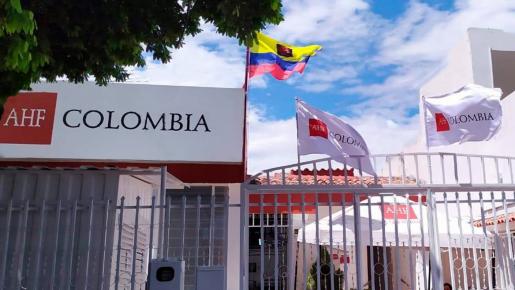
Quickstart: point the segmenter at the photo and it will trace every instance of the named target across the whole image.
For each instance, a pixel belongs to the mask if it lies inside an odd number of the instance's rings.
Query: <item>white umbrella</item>
[[[398,239],[399,246],[409,246],[410,236],[412,246],[429,246],[427,206],[423,204],[421,206],[417,203],[400,196],[383,196],[383,204],[380,196],[375,196],[361,202],[360,209],[361,241],[366,245],[370,245],[370,229],[372,233],[372,245],[378,245],[395,246]],[[466,248],[474,247],[479,248],[484,246],[484,236],[480,229],[476,229],[468,222],[468,218],[460,220],[456,206],[449,204],[448,211],[442,206],[437,207],[437,222],[440,247],[458,247],[462,246]],[[350,205],[345,212],[345,227],[343,227],[342,211],[334,212],[331,221],[329,215],[319,220],[319,233],[318,244],[325,245],[330,245],[330,220],[332,224],[332,239],[334,247],[343,247],[343,229],[345,229],[347,245],[353,245],[355,240],[354,219],[354,208]],[[317,244],[316,231],[316,221],[305,226],[305,243]],[[298,241],[303,242],[303,229],[301,228],[298,235]],[[460,212],[464,213],[469,210],[463,204]],[[395,208],[397,212],[397,230],[395,226]],[[385,240],[383,242],[383,219]],[[370,209],[371,215],[369,215],[369,199],[371,204]],[[423,226],[423,231],[421,231],[421,222]],[[422,236],[425,241],[422,243]]]

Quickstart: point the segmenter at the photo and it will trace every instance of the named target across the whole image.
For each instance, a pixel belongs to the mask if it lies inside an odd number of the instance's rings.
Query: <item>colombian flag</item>
[[[310,57],[316,54],[316,52],[322,48],[320,45],[312,45],[301,47],[293,46],[273,39],[261,33],[258,33],[257,40],[250,49],[249,72],[249,77],[257,76],[262,74],[269,73],[277,79],[280,80],[284,80],[290,77],[295,72],[302,73],[304,70]]]

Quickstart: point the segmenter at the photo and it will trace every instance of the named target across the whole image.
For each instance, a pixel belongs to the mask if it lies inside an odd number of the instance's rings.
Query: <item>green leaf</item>
[[[47,1],[0,0],[0,72],[0,105],[6,94],[13,94],[43,77],[51,81],[59,77],[65,77],[72,81],[81,82],[93,75],[97,83],[104,84],[114,79],[122,81],[127,79],[128,75],[124,68],[128,66],[144,66],[146,53],[161,62],[173,62],[171,51],[182,47],[185,38],[195,36],[200,30],[201,24],[205,22],[212,23],[220,34],[238,38],[239,43],[247,43],[255,37],[254,32],[261,30],[269,24],[278,24],[282,19],[281,0],[212,0],[206,1],[156,0],[146,0],[143,6],[136,0],[87,1],[81,0]],[[182,5],[186,3],[192,3],[188,14]]]
[[[22,11],[21,1],[19,0],[10,0],[10,4],[12,8],[13,7],[16,12],[21,13]]]

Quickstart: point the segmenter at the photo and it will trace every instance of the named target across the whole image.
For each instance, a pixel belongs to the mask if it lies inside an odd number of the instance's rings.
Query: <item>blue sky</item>
[[[399,152],[417,140],[419,130],[418,101],[418,89],[444,65],[449,50],[464,37],[468,27],[494,28],[515,32],[515,0],[463,0],[449,1],[443,0],[421,1],[397,0],[288,0],[283,2],[285,19],[280,25],[268,27],[265,33],[276,39],[295,45],[320,44],[325,48],[311,59],[303,75],[296,74],[287,81],[278,81],[268,76],[253,78],[250,83],[249,102],[249,173],[269,167],[295,162],[296,154],[294,97],[299,97],[316,107],[342,117],[361,132],[373,153],[388,153]],[[168,64],[161,64],[150,61],[144,69],[133,71],[132,81],[159,84],[228,87],[241,87],[244,75],[245,49],[237,44],[236,40],[217,34],[213,25],[205,24],[203,32],[194,38],[189,38],[183,48],[173,52],[173,61]]]

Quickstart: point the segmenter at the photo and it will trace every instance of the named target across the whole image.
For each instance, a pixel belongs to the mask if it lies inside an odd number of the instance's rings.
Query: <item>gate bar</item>
[[[306,250],[306,237],[305,233],[306,229],[305,210],[305,192],[301,193],[302,211],[302,232],[303,260],[303,285],[304,285],[303,289],[306,290],[307,288],[307,271]]]
[[[382,215],[381,219],[382,231],[382,239],[383,247],[382,245],[383,261],[383,278],[385,282],[385,285],[386,289],[389,289],[388,274],[388,259],[386,245],[386,230],[385,232],[386,225],[384,215],[384,196],[381,195],[380,198],[381,207]]]
[[[104,286],[105,278],[105,266],[107,241],[109,226],[108,219],[109,221],[109,214],[110,204],[111,200],[106,200],[105,203],[106,203],[105,207],[104,216],[104,229],[102,243],[102,249],[100,271],[100,290],[103,290]]]
[[[332,208],[332,193],[328,193],[329,199],[329,233],[330,239],[329,237],[330,247],[330,258],[329,262],[330,266],[330,276],[331,290],[335,290],[334,287],[334,278],[333,249],[333,229],[332,224],[333,222],[332,217],[333,213]]]
[[[421,251],[422,259],[423,277],[424,289],[428,289],[427,285],[428,283],[426,273],[426,258],[425,251],[426,253],[425,246],[425,240],[424,225],[422,213],[422,194],[418,193],[418,199],[419,213],[420,211],[419,218],[420,225],[421,239],[422,249]]]
[[[348,289],[348,279],[347,277],[348,265],[347,261],[350,261],[348,255],[347,248],[346,227],[346,204],[345,193],[341,193],[342,196],[341,201],[342,211],[343,241],[343,249],[345,258],[344,261],[344,272],[343,276],[344,280],[344,289]]]
[[[451,244],[450,246],[451,240],[451,232],[450,225],[449,221],[450,221],[449,217],[448,204],[448,199],[447,192],[444,192],[443,196],[444,198],[445,212],[446,216],[447,236],[449,242],[448,251],[448,256],[451,272],[450,270],[451,284],[453,288],[454,289],[458,289],[457,284],[456,286],[454,259],[453,254],[453,252],[451,249]]]
[[[315,216],[316,236],[316,243],[315,241],[316,247],[316,268],[317,274],[316,272],[317,278],[317,290],[321,290],[321,279],[320,266],[321,258],[320,247],[319,226],[319,203],[318,194],[315,194]]]
[[[164,207],[167,203],[166,190],[166,176],[167,168],[164,164],[160,169],[160,178],[159,203],[160,207],[159,220],[158,246],[158,256],[162,258],[167,258],[167,251],[164,247],[165,241],[165,230],[166,216],[166,212],[168,209]],[[166,250],[166,255],[165,253]]]
[[[169,257],[169,247],[170,239],[169,235],[170,227],[170,213],[171,209],[170,207],[171,201],[171,197],[167,195],[165,195],[165,208],[164,219],[165,217],[163,232],[164,239],[163,244],[163,258],[166,259]]]
[[[479,268],[477,254],[476,246],[474,240],[474,238],[472,238],[472,247],[474,263],[474,271],[476,279],[475,278],[476,286],[475,284],[476,289],[481,289],[481,285],[479,272]],[[469,214],[470,218],[469,222],[472,226],[472,236],[475,237],[475,226],[473,226],[473,214],[472,209],[471,194],[469,191],[467,194],[467,200],[469,208]]]
[[[442,266],[441,265],[440,251],[437,220],[436,219],[436,208],[435,199],[432,192],[428,189],[427,196],[428,204],[427,208],[428,220],[428,226],[429,240],[434,242],[430,244],[430,257],[431,269],[430,271],[432,284],[433,289],[438,290],[442,290],[443,288]]]
[[[394,277],[396,284],[395,282],[396,289],[402,289],[401,284],[400,286],[401,280],[399,273],[400,275],[400,255],[399,248],[400,246],[399,241],[398,220],[398,207],[397,196],[394,192],[393,196],[394,206],[394,228],[395,246],[395,250],[394,248],[395,254],[395,268],[396,268]]]
[[[37,244],[36,253],[36,261],[35,266],[36,272],[33,277],[33,285],[34,289],[38,289],[40,271],[41,255],[41,251],[43,240],[43,232],[45,225],[45,221],[46,217],[45,213],[46,207],[46,201],[47,200],[43,199],[40,211],[41,214],[39,226],[39,231]]]
[[[196,233],[197,237],[196,242],[196,248],[195,252],[196,258],[196,266],[199,266],[200,256],[199,258],[200,238],[200,213],[201,197],[200,193],[197,192],[197,199],[196,218]],[[239,288],[243,289],[242,286]],[[242,222],[243,220],[243,215],[242,217]],[[239,245],[242,246],[244,245]]]
[[[291,194],[292,193],[288,194],[288,236],[288,265],[287,267],[288,271],[287,275],[288,279],[287,289],[294,289],[295,287],[295,277],[293,274],[293,269],[295,266],[294,253],[293,248],[296,243],[294,243],[293,219],[293,217],[291,205]]]
[[[214,237],[214,229],[215,223],[214,225],[215,211],[215,186],[211,186],[211,204],[210,213],[209,234],[209,253],[208,258],[209,266],[213,266],[213,254],[214,247],[213,249]]]
[[[6,269],[7,261],[7,257],[9,245],[10,235],[10,230],[12,214],[13,204],[13,199],[10,199],[9,204],[7,208],[6,219],[6,225],[4,237],[5,242],[2,257],[2,261],[0,269],[0,289],[4,289],[5,283],[7,279],[4,277],[6,277],[7,267]]]
[[[260,198],[259,206],[260,212],[259,211],[260,217],[260,286],[261,290],[265,290],[264,279],[265,270],[264,265],[264,246],[265,242],[264,237],[264,229],[263,200],[264,197],[261,193]]]
[[[372,224],[372,215],[371,202],[371,198],[369,195],[368,200],[368,214],[369,240],[369,256],[370,272],[371,274],[369,278],[371,282],[371,289],[376,289],[375,286],[375,271],[374,254]]]
[[[154,196],[152,196],[151,203],[151,211],[150,228],[150,232],[149,251],[149,260],[147,273],[150,273],[150,261],[152,260],[153,256],[153,243],[154,237],[153,239],[154,234],[155,214],[155,205],[156,197]]]
[[[90,203],[89,212],[87,242],[87,249],[86,254],[85,271],[84,290],[88,290],[89,274],[89,267],[91,243],[92,230],[93,220],[94,202],[93,198],[91,198]]]
[[[138,238],[139,222],[139,214],[140,196],[136,196],[136,206],[134,230],[133,240],[132,257],[131,282],[130,280],[131,286],[131,290],[135,289],[136,267],[137,245]]]
[[[26,200],[25,205],[23,219],[23,227],[19,227],[21,228],[21,232],[20,253],[18,259],[17,283],[15,289],[19,289],[23,286],[22,283],[23,276],[24,260],[25,253],[26,237],[28,230],[28,226],[29,204],[29,200]],[[20,219],[21,223],[22,219]]]
[[[181,252],[180,254],[181,260],[184,260],[185,239],[186,233],[186,202],[187,204],[186,196],[187,195],[183,194],[182,199],[183,210],[182,211],[182,218],[181,245]]]
[[[491,204],[493,212],[494,228],[494,234],[495,253],[494,251],[495,262],[499,265],[503,266],[503,261],[498,260],[502,260],[497,257],[502,255],[502,251],[503,252],[500,244],[499,246],[500,238],[498,227],[498,221],[495,202],[494,201],[494,193],[490,191]],[[507,275],[507,271],[501,271],[503,275],[500,275],[501,284],[503,288],[505,288],[508,280],[506,276]]]
[[[409,260],[410,280],[410,288],[413,290],[415,289],[415,283],[413,270],[414,270],[413,264],[412,245],[411,223],[411,219],[409,215],[409,214],[411,207],[411,202],[408,195],[405,196],[406,202],[406,208],[407,212],[406,216],[408,233],[408,242]]]
[[[57,259],[58,250],[59,238],[60,220],[61,212],[61,204],[62,202],[60,198],[56,207],[56,222],[55,227],[56,231],[56,235],[54,243],[53,253],[54,253],[52,260],[51,267],[50,282],[49,289],[54,289],[54,285],[56,269]]]
[[[278,228],[277,226],[279,218],[278,219],[277,202],[277,195],[274,195],[274,204],[275,202],[274,211],[274,289],[278,289],[279,283],[279,261],[278,242]],[[282,218],[282,213],[281,216]]]
[[[117,249],[116,260],[115,281],[115,289],[117,290],[119,286],[120,274],[120,262],[122,234],[123,217],[124,211],[124,206],[125,198],[126,197],[122,196],[120,203],[119,223],[118,226],[118,240]]]
[[[469,289],[467,275],[467,269],[465,253],[463,241],[464,240],[462,227],[462,223],[461,208],[459,200],[458,192],[455,192],[455,200],[457,209],[458,219],[459,228],[460,246],[461,261],[462,265],[462,270],[464,277],[464,289]],[[450,245],[450,240],[449,243]]]
[[[73,205],[71,215],[72,215],[72,219],[69,225],[71,228],[70,248],[69,252],[70,254],[69,260],[68,263],[68,273],[67,277],[66,286],[65,288],[70,288],[71,286],[72,277],[73,273],[73,255],[75,248],[75,237],[76,231],[77,209],[78,205],[76,199],[73,203]],[[64,254],[63,256],[63,263],[64,261]]]
[[[490,253],[488,247],[488,237],[486,227],[485,217],[484,212],[484,207],[483,194],[480,190],[479,194],[480,200],[481,216],[481,220],[483,227],[482,226],[484,238],[484,250],[486,257],[487,265],[491,264]],[[492,267],[487,267],[489,289],[493,289],[492,273],[491,268]]]
[[[353,198],[354,214],[354,219],[355,239],[355,250],[356,270],[357,290],[363,290],[362,277],[362,261],[361,244],[362,246],[361,239],[361,224],[359,219],[361,218],[360,209],[359,193],[354,192]]]
[[[513,253],[512,239],[509,234],[510,232],[509,223],[506,219],[505,226],[506,236],[509,256],[507,258],[508,264],[509,270],[508,268],[510,279],[509,281],[511,284],[513,288],[515,285],[515,266],[513,260],[514,258],[515,260],[514,251]],[[507,220],[508,210],[506,202],[506,195],[504,191],[502,193],[503,205],[504,213]]]

